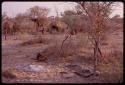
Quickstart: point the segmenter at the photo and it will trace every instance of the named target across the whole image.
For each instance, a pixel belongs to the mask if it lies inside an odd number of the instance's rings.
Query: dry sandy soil
[[[17,39],[13,39],[16,38],[12,36],[9,36],[7,40],[2,39],[2,72],[8,71],[14,75],[16,76],[13,78],[2,76],[2,82],[7,83],[110,83],[115,83],[122,82],[123,68],[123,55],[122,57],[123,51],[123,32],[120,30],[116,31],[116,32],[109,34],[107,42],[109,43],[106,45],[102,45],[102,51],[105,55],[103,64],[100,64],[101,68],[101,69],[98,76],[92,76],[88,78],[84,78],[77,75],[73,73],[66,68],[65,69],[65,65],[72,64],[76,64],[81,66],[82,67],[92,68],[93,63],[92,60],[92,53],[91,46],[86,46],[87,42],[86,37],[84,37],[84,34],[79,34],[72,36],[72,38],[67,40],[67,45],[64,45],[64,53],[69,47],[69,50],[72,44],[77,46],[72,49],[74,55],[72,54],[68,55],[66,59],[63,60],[63,59],[58,56],[50,55],[48,55],[48,59],[47,62],[35,62],[37,61],[32,58],[35,58],[38,52],[41,52],[45,50],[49,51],[53,50],[55,52],[59,50],[58,46],[60,46],[60,42],[64,39],[65,36],[61,34],[49,35],[51,34],[44,35],[42,36],[44,39],[42,43],[37,43],[29,45],[23,45],[21,44],[32,39],[36,39],[36,37],[32,35],[25,35],[27,34],[15,36]],[[30,65],[40,65],[44,67],[44,70],[38,72],[34,72],[26,71],[23,68]],[[113,52],[117,52],[121,53],[117,56],[114,56],[108,55],[111,51]],[[51,47],[55,45],[56,50]],[[78,49],[80,50],[74,49],[77,47],[82,47]],[[68,73],[66,74],[61,74],[66,72]],[[74,44],[79,44],[77,45]]]

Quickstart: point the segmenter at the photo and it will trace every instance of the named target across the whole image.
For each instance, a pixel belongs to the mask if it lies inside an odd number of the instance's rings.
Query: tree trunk
[[[93,48],[94,52],[94,74],[96,72],[99,60],[98,57],[99,59],[98,55],[99,57],[98,53],[99,55],[99,42],[95,41],[94,50]]]
[[[94,74],[96,72],[97,68],[97,49],[98,48],[94,47]]]
[[[38,32],[39,29],[37,28],[39,28],[39,24],[40,23],[36,22],[36,31]]]
[[[5,35],[5,41],[6,39],[6,33]]]
[[[45,30],[43,25],[42,28],[42,34],[44,34],[44,30]]]
[[[5,37],[5,41],[7,38],[7,30],[5,28],[5,35],[4,33]]]
[[[62,42],[60,50],[60,55],[62,50],[63,53],[63,47],[64,43],[67,39],[71,37],[71,35],[67,36],[66,37]],[[62,55],[64,58],[63,54]]]

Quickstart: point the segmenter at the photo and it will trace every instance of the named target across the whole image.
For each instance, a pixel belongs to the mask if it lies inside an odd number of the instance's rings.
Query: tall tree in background
[[[7,38],[6,39],[7,35],[7,34],[9,26],[9,22],[8,21],[9,17],[5,14],[3,14],[2,17],[2,31],[4,35],[5,41]]]
[[[37,6],[33,6],[35,7],[30,7],[32,8],[28,9],[28,13],[30,17],[31,20],[35,22],[36,26],[36,31],[38,31],[38,29],[40,26],[40,24],[41,20],[39,20],[44,18],[42,17],[47,17],[48,13],[49,13],[49,9]]]
[[[13,34],[13,30],[14,26],[13,18],[8,17],[5,12],[2,16],[2,31],[5,37],[5,41],[7,38],[7,34]]]
[[[76,34],[77,30],[78,22],[77,24],[78,19],[77,14],[76,15],[75,11],[71,10],[67,10],[63,12],[65,13],[62,14],[62,21],[66,23],[68,26],[69,30],[71,34]]]

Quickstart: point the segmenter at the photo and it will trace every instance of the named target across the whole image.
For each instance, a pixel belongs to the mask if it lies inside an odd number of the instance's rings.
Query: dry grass
[[[64,44],[62,50],[61,47],[61,41],[63,41],[64,37],[61,37],[64,35],[48,35],[44,36],[44,34],[41,38],[31,39],[33,40],[28,40],[25,42],[21,44],[24,46],[31,45],[31,46],[35,44],[47,44],[48,46],[46,49],[41,52],[43,55],[48,57],[55,58],[55,61],[58,61],[58,59],[63,61],[63,57],[65,57],[64,59],[68,60],[65,62],[70,62],[70,60],[75,60],[79,63],[84,64],[85,62],[86,66],[88,66],[93,64],[93,56],[92,58],[93,53],[92,53],[93,51],[91,43],[88,40],[86,35],[84,34],[79,34],[74,36],[73,36],[69,39],[66,40]],[[116,83],[124,81],[123,80],[123,51],[121,49],[121,43],[117,44],[119,43],[115,42],[117,40],[115,39],[114,39],[115,41],[112,41],[112,43],[109,42],[110,41],[113,39],[112,36],[110,40],[109,38],[109,41],[106,41],[102,42],[102,49],[104,57],[104,61],[103,59],[99,65],[100,75],[100,77],[99,75],[101,81],[106,82]],[[114,47],[109,45],[113,45],[112,44],[113,43],[115,44]],[[52,44],[51,47],[50,45],[49,47],[50,43]],[[57,65],[59,64],[55,64],[53,65]],[[106,52],[103,51],[106,50]],[[53,58],[52,61],[54,60]],[[59,62],[61,63],[60,60]],[[74,65],[74,62],[73,63]]]
[[[42,44],[40,43],[44,44],[48,44],[49,42],[50,41],[44,38],[35,38],[37,39],[33,39],[23,42],[21,45],[23,46],[36,44]]]
[[[123,53],[122,52],[117,50],[117,52],[115,49],[114,51],[107,54],[105,56],[104,60],[100,63],[99,67],[102,74],[101,75],[101,79],[106,82],[109,82],[113,83],[117,82],[115,83],[123,82],[123,54],[122,56]]]
[[[2,73],[2,75],[3,77],[12,79],[17,78],[12,69],[6,69],[8,70],[4,70]]]

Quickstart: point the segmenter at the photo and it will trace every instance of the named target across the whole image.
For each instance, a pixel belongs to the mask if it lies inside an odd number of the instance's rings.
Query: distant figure
[[[36,58],[38,61],[42,61],[46,62],[47,60],[47,56],[44,56],[40,53],[38,53]]]
[[[41,31],[42,31],[42,34],[44,34],[44,26]]]
[[[41,34],[44,34],[44,28],[43,28],[38,31],[43,33]]]
[[[76,35],[77,34],[77,30],[75,29],[74,29],[70,31],[71,36],[72,35]]]
[[[59,32],[59,30],[58,26],[54,25],[52,25],[50,32],[51,33],[55,32]]]

